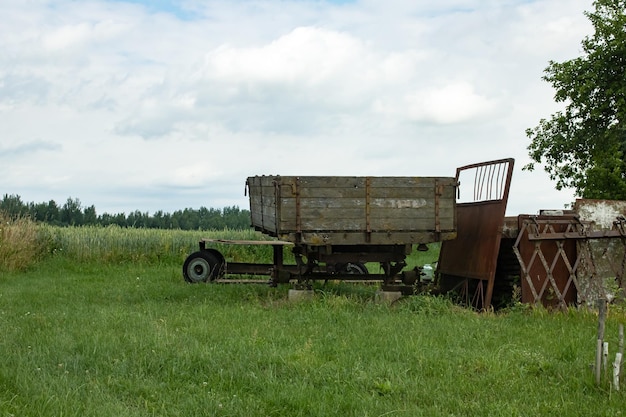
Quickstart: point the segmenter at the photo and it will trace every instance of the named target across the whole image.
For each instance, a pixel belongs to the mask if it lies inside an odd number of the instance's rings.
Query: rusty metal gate
[[[457,203],[457,238],[442,243],[437,270],[440,288],[444,291],[459,290],[466,303],[477,309],[487,308],[491,305],[497,262],[514,163],[514,159],[503,159],[465,166],[457,169],[456,176],[460,192],[467,195]]]
[[[520,265],[522,292],[522,302],[566,309],[571,304],[589,304],[599,297],[611,299],[614,295],[613,286],[624,288],[623,274],[626,263],[626,219],[622,217],[615,219],[612,230],[590,230],[589,225],[581,221],[576,214],[560,216],[519,216],[519,233],[513,248]]]

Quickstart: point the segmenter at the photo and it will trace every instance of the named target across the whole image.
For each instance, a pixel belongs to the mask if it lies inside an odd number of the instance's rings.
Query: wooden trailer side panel
[[[278,188],[276,181],[278,177],[266,176],[256,176],[248,178],[246,183],[249,195],[251,219],[252,226],[256,229],[272,236],[278,236],[279,228],[278,216],[280,207],[277,203],[276,193]]]
[[[454,178],[438,177],[272,177],[249,177],[250,205],[253,226],[262,232],[288,240],[313,244],[354,244],[373,243],[396,244],[426,242],[453,238],[456,231],[455,199],[456,183]]]

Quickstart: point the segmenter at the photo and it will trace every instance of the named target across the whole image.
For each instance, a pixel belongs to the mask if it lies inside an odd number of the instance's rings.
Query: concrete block
[[[289,289],[288,294],[288,300],[292,302],[298,302],[312,299],[314,295],[314,291],[312,290]]]
[[[375,302],[380,303],[392,304],[394,302],[398,300],[402,297],[402,293],[399,291],[377,291],[375,295]]]

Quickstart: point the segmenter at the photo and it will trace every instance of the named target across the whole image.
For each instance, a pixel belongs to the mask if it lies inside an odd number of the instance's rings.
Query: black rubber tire
[[[221,262],[219,258],[209,251],[199,251],[193,253],[186,258],[183,265],[183,276],[185,280],[190,283],[198,283],[216,280]]]
[[[366,275],[370,273],[367,268],[363,263],[357,262],[350,262],[343,264],[338,264],[336,267],[337,272],[344,274]]]

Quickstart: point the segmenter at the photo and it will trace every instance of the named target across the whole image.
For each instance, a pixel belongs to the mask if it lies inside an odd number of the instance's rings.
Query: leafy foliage
[[[626,76],[626,0],[598,0],[594,2],[595,11],[586,13],[596,32],[582,41],[583,56],[562,63],[550,61],[543,78],[556,89],[555,100],[566,104],[565,110],[553,114],[550,119],[542,119],[536,127],[527,130],[526,134],[532,141],[528,148],[532,162],[526,166],[526,170],[533,170],[535,163],[543,163],[552,180],[557,180],[556,188],[573,187],[583,198],[626,199]]]

